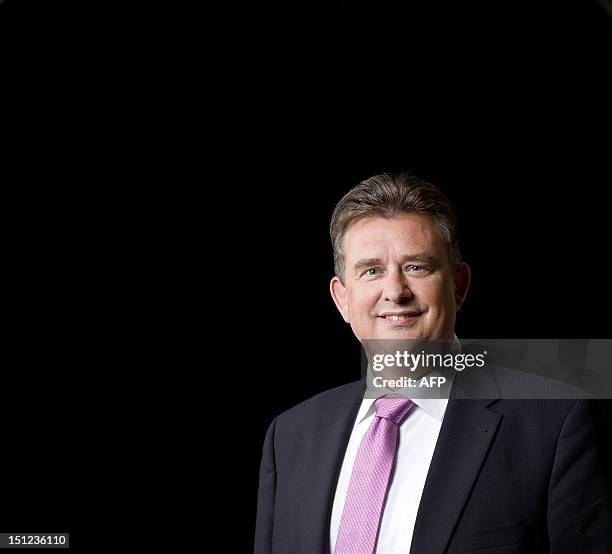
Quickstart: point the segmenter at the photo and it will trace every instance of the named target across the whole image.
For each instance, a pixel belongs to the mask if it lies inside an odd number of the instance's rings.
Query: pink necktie
[[[374,554],[384,503],[396,453],[398,430],[399,426],[414,404],[411,400],[403,397],[383,397],[376,400],[374,404],[376,414],[359,447],[353,468],[337,537],[334,554]]]

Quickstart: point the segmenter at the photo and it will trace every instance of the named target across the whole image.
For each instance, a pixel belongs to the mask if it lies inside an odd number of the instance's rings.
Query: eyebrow
[[[417,262],[426,264],[432,266],[436,265],[436,258],[426,253],[418,253],[416,254],[407,255],[402,258],[402,265],[408,262]],[[362,270],[374,266],[379,266],[384,265],[380,258],[363,258],[356,262],[353,267],[354,274],[358,274]]]

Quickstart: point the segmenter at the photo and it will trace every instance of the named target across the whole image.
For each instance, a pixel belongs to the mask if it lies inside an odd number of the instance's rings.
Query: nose
[[[388,302],[392,302],[396,304],[405,304],[413,298],[413,294],[409,287],[408,281],[402,271],[397,270],[389,272],[386,277],[383,284],[383,299]]]

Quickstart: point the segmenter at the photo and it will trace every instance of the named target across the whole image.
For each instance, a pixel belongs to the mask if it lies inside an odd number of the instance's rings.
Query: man
[[[476,398],[417,398],[406,389],[388,390],[377,398],[367,397],[365,379],[322,393],[283,413],[272,422],[265,439],[261,466],[255,544],[255,553],[421,554],[453,552],[504,553],[534,552],[577,553],[612,553],[612,506],[604,439],[596,406],[589,400],[527,400],[503,398],[510,385],[506,375],[489,371],[479,380],[483,393]],[[461,260],[454,212],[446,197],[434,186],[414,177],[379,175],[364,181],[347,193],[336,206],[330,227],[336,272],[329,287],[337,308],[360,342],[412,339],[453,344],[456,315],[464,302],[470,283],[470,268]]]

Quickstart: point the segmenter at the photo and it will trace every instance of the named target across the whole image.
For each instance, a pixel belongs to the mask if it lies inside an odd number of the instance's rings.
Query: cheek
[[[372,309],[376,304],[377,296],[370,291],[364,290],[354,291],[349,295],[349,312],[354,316],[365,316],[369,314]]]
[[[437,283],[432,283],[432,286],[422,291],[422,295],[421,297],[428,306],[431,313],[440,314],[447,313],[454,310],[454,292],[452,288],[448,286],[448,283],[440,282]]]

